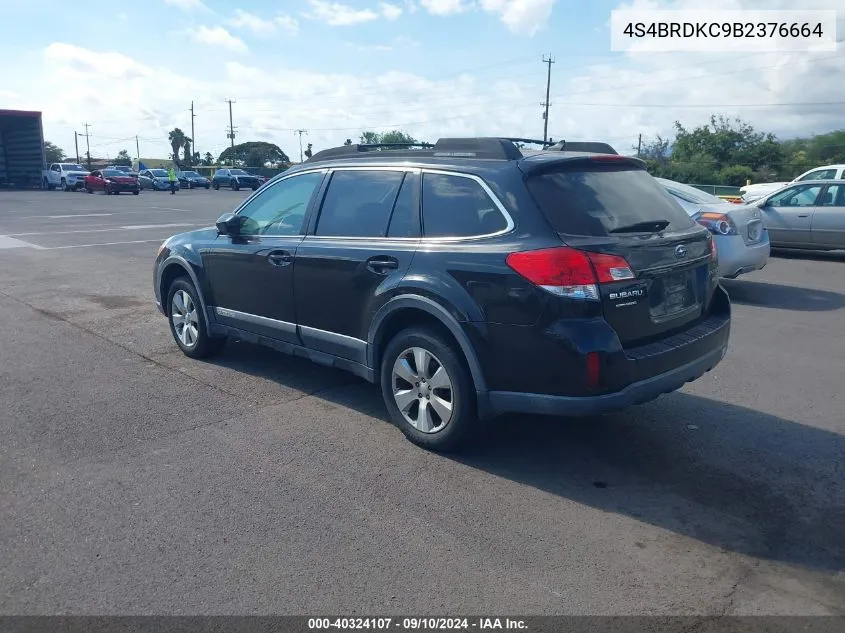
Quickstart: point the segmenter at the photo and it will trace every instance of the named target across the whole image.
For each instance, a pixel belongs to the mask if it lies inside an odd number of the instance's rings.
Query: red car
[[[140,191],[140,186],[137,178],[119,170],[115,169],[106,169],[102,170],[94,170],[89,175],[84,178],[84,187],[89,194],[96,190],[101,190],[108,195],[117,194],[124,191],[133,193],[133,195],[138,195]]]

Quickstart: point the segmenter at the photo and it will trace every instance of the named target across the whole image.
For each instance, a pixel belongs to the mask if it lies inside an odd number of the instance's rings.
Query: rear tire
[[[139,195],[140,191],[139,190],[135,190],[131,193],[133,193],[133,195]]]
[[[88,194],[93,194],[93,190],[89,187],[86,187],[86,190]]]
[[[464,359],[443,336],[427,328],[413,327],[400,332],[387,344],[382,358],[380,383],[385,404],[390,418],[410,441],[428,450],[445,452],[456,450],[466,445],[477,431],[478,425],[473,384]],[[416,365],[422,360],[422,368]]]
[[[210,185],[205,185],[205,189],[208,190],[210,189]]]
[[[189,279],[185,277],[179,277],[171,284],[167,294],[167,308],[168,320],[172,336],[183,353],[188,357],[197,359],[208,358],[219,354],[225,346],[227,341],[227,337],[211,337],[208,333],[196,289]]]

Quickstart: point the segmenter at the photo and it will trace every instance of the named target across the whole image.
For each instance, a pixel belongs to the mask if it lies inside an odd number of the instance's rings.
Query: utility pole
[[[88,130],[90,125],[84,122],[84,126],[86,130],[85,134],[86,140],[86,147],[87,165],[90,171],[91,165],[90,147],[89,138],[89,134]]]
[[[307,135],[309,130],[303,129],[299,129],[294,132],[294,134],[298,134],[299,136],[300,159],[300,163],[304,162],[303,161],[303,157],[302,138],[303,133]]]
[[[551,56],[551,54],[547,60],[543,55],[542,62],[548,65],[547,79],[546,96],[545,102],[541,104],[545,108],[543,113],[544,125],[543,139],[545,143],[548,139],[548,119],[550,103],[549,101],[550,97],[551,66],[555,62]]]
[[[195,137],[194,124],[195,115],[194,110],[194,103],[192,100],[191,105],[191,136],[192,154],[189,158],[189,165],[193,165],[193,154],[195,154],[197,150],[196,149]]]
[[[135,137],[136,143],[136,157],[140,163],[140,157],[139,142],[137,134]]]
[[[229,129],[227,135],[231,142],[231,147],[235,146],[234,145],[235,133],[235,129],[233,125],[232,105],[234,101],[231,99],[227,99],[229,106],[230,124]]]
[[[80,161],[78,143],[78,134],[75,130],[74,135],[75,145],[76,155],[76,159],[77,165]]]
[[[640,133],[638,137],[637,154],[638,158],[641,154],[642,138],[642,134]]]

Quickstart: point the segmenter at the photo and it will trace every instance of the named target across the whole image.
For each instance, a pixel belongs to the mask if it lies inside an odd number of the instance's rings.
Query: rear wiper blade
[[[643,221],[621,226],[610,230],[609,233],[626,233],[645,232],[656,233],[664,230],[670,223],[669,220],[662,220]]]

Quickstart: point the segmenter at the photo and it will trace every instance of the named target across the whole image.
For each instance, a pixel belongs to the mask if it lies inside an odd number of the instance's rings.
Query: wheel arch
[[[465,361],[477,394],[486,394],[487,388],[482,369],[470,339],[455,317],[445,308],[429,298],[417,295],[400,295],[390,300],[375,313],[368,335],[367,362],[378,377],[379,369],[384,348],[393,335],[402,329],[415,325],[432,325],[440,330],[456,343]]]
[[[203,292],[202,287],[196,274],[189,262],[180,256],[171,255],[160,265],[157,285],[162,307],[164,311],[165,315],[169,316],[169,306],[167,300],[167,294],[170,286],[176,278],[187,276],[193,284],[200,302],[202,315],[207,331],[211,329],[208,317],[207,308]]]

